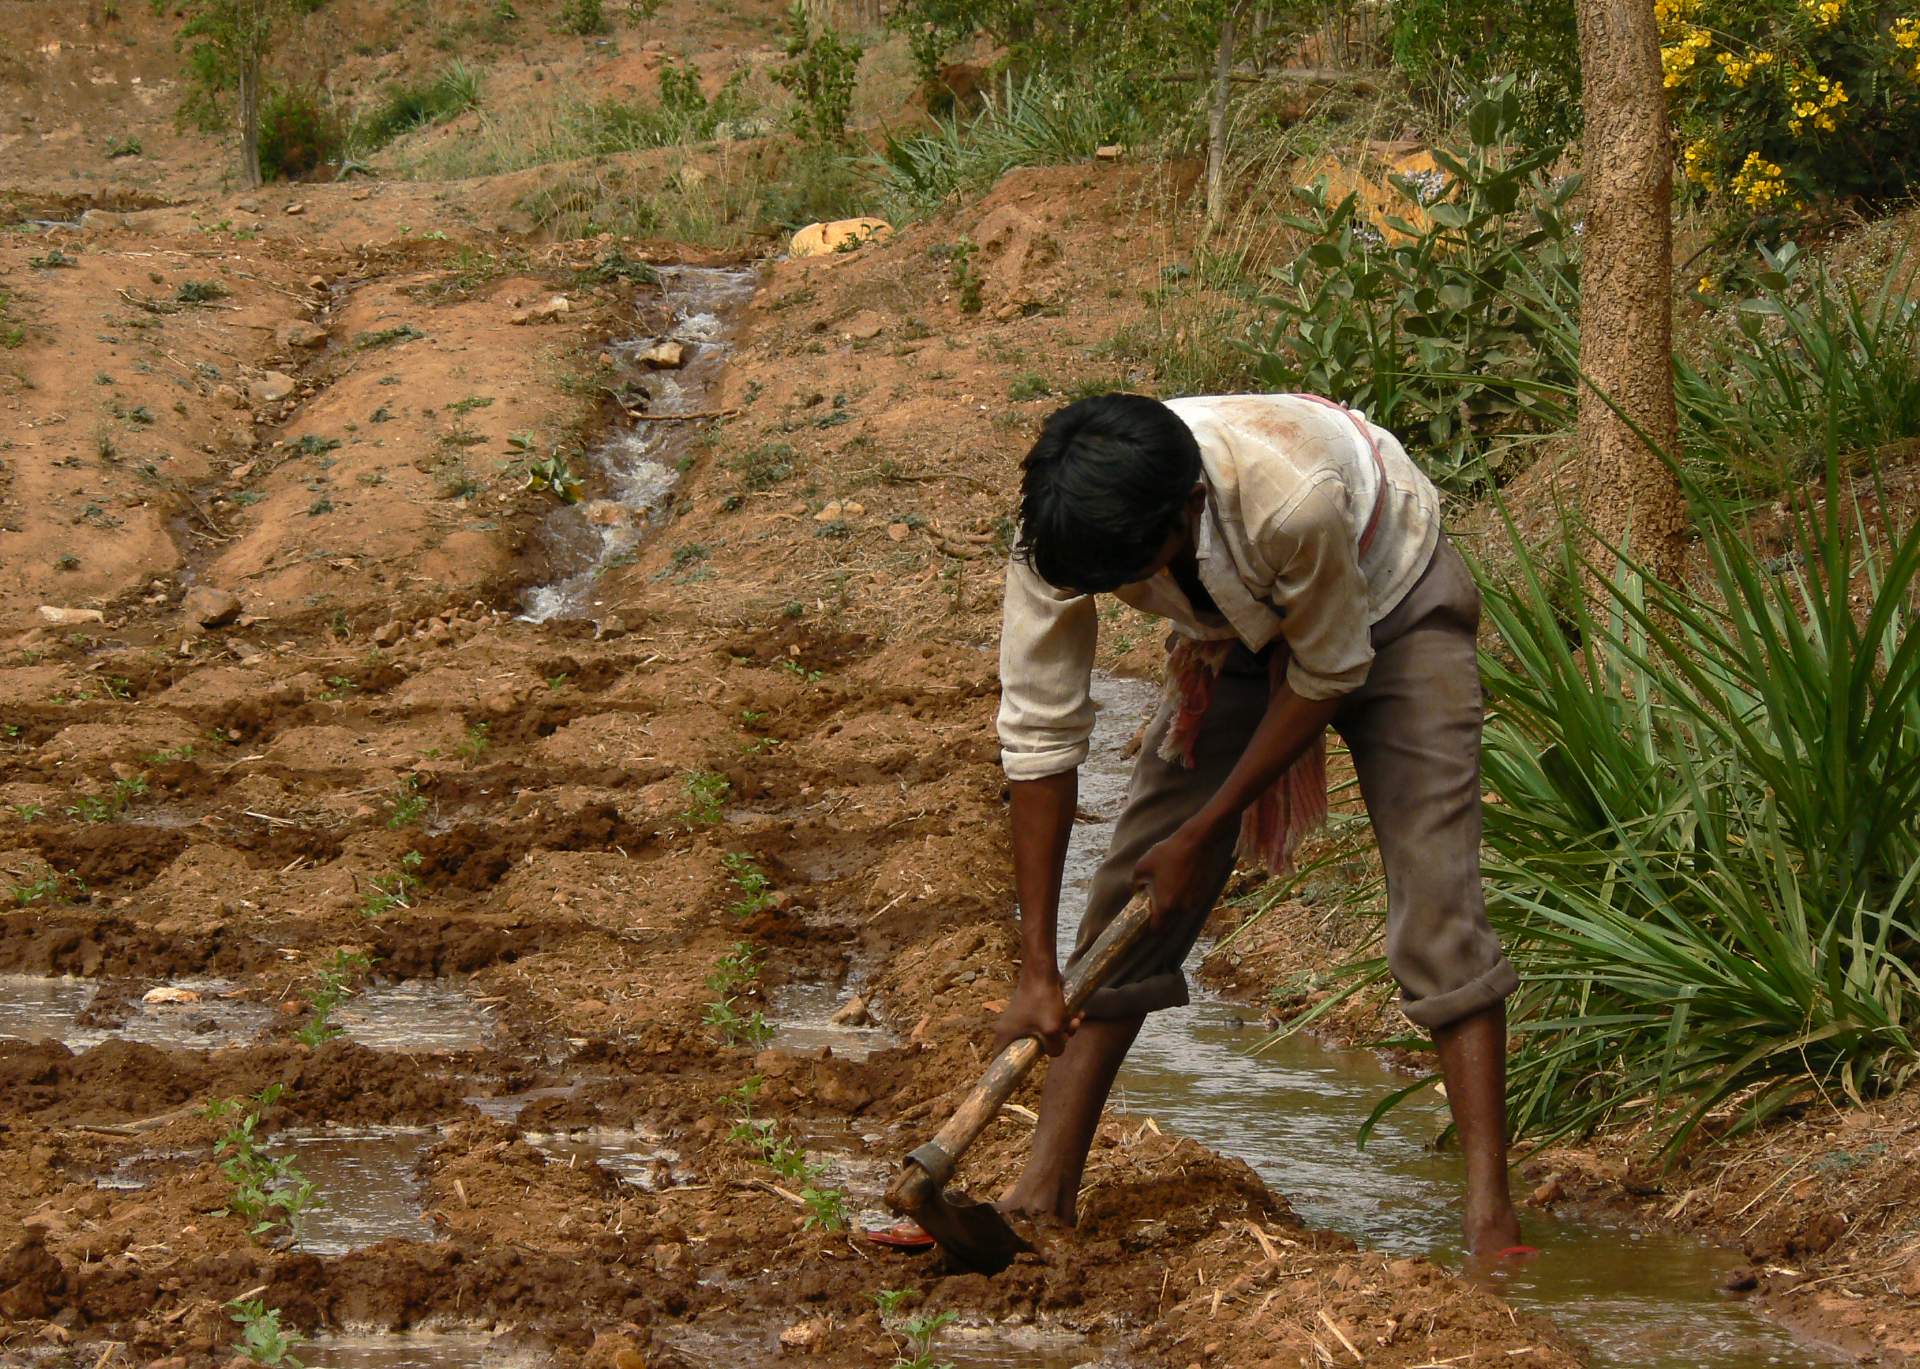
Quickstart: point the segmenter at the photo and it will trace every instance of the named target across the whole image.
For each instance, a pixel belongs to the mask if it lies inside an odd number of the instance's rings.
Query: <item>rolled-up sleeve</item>
[[[1286,681],[1295,694],[1319,701],[1338,697],[1363,685],[1373,660],[1367,583],[1360,569],[1351,520],[1343,506],[1346,491],[1335,481],[1322,481],[1260,529],[1255,539],[1268,565],[1278,568],[1268,598],[1282,612],[1282,632],[1291,654]]]
[[[998,722],[1003,767],[1009,780],[1035,780],[1077,768],[1087,757],[1095,712],[1089,691],[1097,637],[1097,613],[1092,596],[1061,591],[1046,583],[1017,556],[1009,563],[1004,600],[1000,663],[1001,695]]]

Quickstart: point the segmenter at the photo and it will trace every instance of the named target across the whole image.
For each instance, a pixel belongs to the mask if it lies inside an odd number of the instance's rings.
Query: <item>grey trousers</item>
[[[1332,722],[1349,749],[1385,869],[1388,898],[1386,957],[1409,1019],[1432,1030],[1499,1003],[1519,984],[1486,918],[1480,874],[1482,696],[1475,648],[1481,599],[1463,559],[1443,534],[1429,566],[1403,601],[1371,631],[1376,655],[1364,685],[1343,698]],[[1191,770],[1157,754],[1172,711],[1164,700],[1147,729],[1108,855],[1093,879],[1070,966],[1129,901],[1136,862],[1202,807],[1237,763],[1269,704],[1270,686],[1265,657],[1237,647],[1220,674],[1196,746]],[[1199,914],[1160,937],[1149,934],[1087,1006],[1090,1019],[1124,1018],[1189,1002],[1183,964],[1234,868],[1234,834],[1212,844],[1203,863],[1205,898]]]

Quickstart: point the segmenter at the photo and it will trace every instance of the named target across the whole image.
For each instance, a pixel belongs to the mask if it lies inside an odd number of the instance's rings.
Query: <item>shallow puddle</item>
[[[781,986],[773,991],[767,1015],[774,1023],[773,1047],[797,1054],[817,1054],[824,1046],[837,1058],[863,1060],[875,1050],[898,1044],[890,1032],[876,1026],[854,1026],[832,1022],[832,1017],[858,989],[844,985],[794,983]]]
[[[0,1038],[29,1040],[58,1039],[78,1053],[115,1037],[160,1047],[206,1050],[250,1042],[272,1018],[269,1006],[226,996],[235,986],[222,980],[180,980],[169,986],[197,994],[197,1001],[180,1003],[145,1003],[139,991],[130,992],[128,1002],[105,1009],[99,1022],[84,1021],[103,988],[98,980],[0,975]]]
[[[1122,1070],[1112,1099],[1116,1111],[1155,1122],[1249,1163],[1311,1224],[1344,1232],[1366,1247],[1459,1265],[1460,1157],[1428,1145],[1445,1124],[1445,1104],[1438,1097],[1404,1105],[1379,1126],[1364,1151],[1356,1147],[1358,1128],[1381,1097],[1407,1083],[1370,1052],[1338,1049],[1301,1035],[1258,1055],[1249,1053],[1267,1034],[1232,1004],[1202,1001],[1187,1009],[1151,1015]],[[1786,1332],[1716,1289],[1720,1274],[1741,1262],[1740,1254],[1677,1234],[1641,1231],[1602,1220],[1544,1220],[1528,1217],[1527,1238],[1545,1252],[1538,1260],[1488,1277],[1516,1307],[1544,1314],[1591,1349],[1596,1364],[1665,1369],[1709,1365],[1725,1369],[1841,1363],[1798,1343]],[[1096,680],[1097,721],[1092,755],[1081,773],[1082,808],[1100,816],[1076,827],[1063,896],[1061,942],[1069,945],[1089,881],[1107,845],[1131,766],[1120,753],[1155,690],[1136,681]]]
[[[424,981],[408,981],[396,984],[367,986],[335,1009],[332,1019],[351,1040],[373,1049],[409,1052],[459,1051],[485,1048],[493,1038],[494,1022],[490,1015],[459,990]]]
[[[431,1128],[369,1127],[278,1133],[265,1148],[274,1157],[291,1155],[304,1176],[314,1183],[328,1205],[307,1215],[299,1249],[318,1255],[339,1255],[391,1238],[434,1240],[438,1235],[422,1218],[422,1185],[415,1174],[421,1159],[439,1137]]]
[[[521,1110],[531,1103],[552,1099],[564,1099],[578,1096],[586,1081],[576,1081],[565,1085],[539,1087],[518,1092],[494,1096],[470,1095],[463,1100],[488,1117],[509,1124],[516,1123]]]
[[[651,1193],[675,1185],[673,1166],[680,1153],[662,1144],[664,1137],[630,1129],[592,1128],[562,1133],[523,1132],[524,1138],[553,1161],[571,1166],[596,1164],[622,1182]]]
[[[297,1348],[296,1354],[309,1369],[537,1369],[551,1362],[547,1353],[502,1345],[494,1336],[479,1330],[453,1330],[442,1332],[344,1334],[321,1337]]]
[[[932,1362],[956,1369],[1116,1369],[1121,1362],[1106,1356],[1087,1338],[1062,1328],[953,1324],[941,1329],[933,1345]],[[779,1363],[795,1357],[796,1351],[782,1349],[779,1336],[792,1322],[750,1321],[723,1312],[710,1317],[705,1325],[681,1327],[656,1326],[656,1333],[683,1363],[715,1369],[735,1369]],[[829,1331],[825,1358],[830,1362],[845,1362],[833,1354],[835,1332]],[[901,1337],[895,1350],[903,1364],[908,1358],[908,1343]]]

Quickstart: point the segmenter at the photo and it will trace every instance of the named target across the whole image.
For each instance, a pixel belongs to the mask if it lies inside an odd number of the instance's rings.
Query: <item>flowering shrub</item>
[[[1662,39],[1662,65],[1679,147],[1683,185],[1694,198],[1746,216],[1785,213],[1830,198],[1883,198],[1901,193],[1920,172],[1920,18],[1874,0],[1654,0]]]

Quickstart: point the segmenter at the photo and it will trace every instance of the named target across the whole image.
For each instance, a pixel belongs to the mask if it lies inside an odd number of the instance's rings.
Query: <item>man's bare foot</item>
[[[1503,1203],[1478,1211],[1470,1208],[1463,1222],[1467,1253],[1476,1260],[1492,1260],[1513,1249],[1524,1248],[1517,1216],[1510,1203]]]

